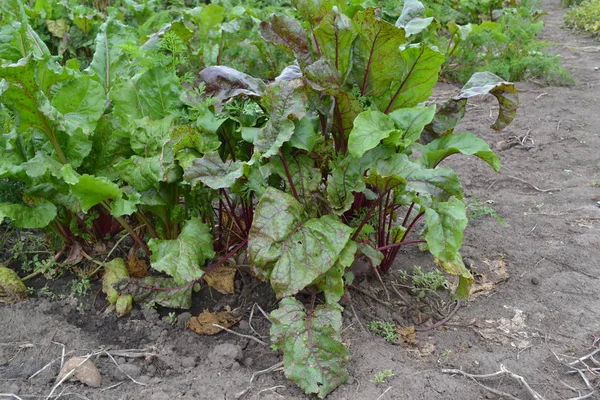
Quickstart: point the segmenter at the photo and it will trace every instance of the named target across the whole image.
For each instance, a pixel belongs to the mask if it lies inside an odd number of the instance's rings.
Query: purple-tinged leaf
[[[352,45],[357,35],[351,19],[342,14],[331,12],[321,22],[314,31],[314,36],[319,46],[321,53],[321,57],[330,61],[341,76],[341,81],[344,82],[350,71],[352,50]]]
[[[292,18],[285,16],[272,14],[270,18],[270,22],[262,22],[260,26],[260,34],[263,39],[280,47],[285,50],[291,50],[296,58],[302,66],[307,65],[312,63],[312,59],[310,47],[306,32],[299,22]]]
[[[222,161],[220,155],[216,152],[206,153],[203,157],[194,160],[192,166],[185,170],[184,179],[189,182],[194,186],[199,182],[215,190],[230,187],[234,184],[236,180],[242,176],[243,172],[243,163],[238,161],[234,162],[229,160],[225,162]]]
[[[179,285],[173,278],[161,277],[146,277],[141,279],[130,278],[121,280],[113,285],[122,295],[131,294],[135,302],[145,308],[152,308],[158,305],[170,308],[189,309],[192,305],[192,296],[193,284],[187,284]]]
[[[199,74],[199,78],[206,84],[206,93],[216,98],[222,103],[232,98],[239,96],[245,96],[260,97],[263,93],[266,87],[263,81],[230,67],[224,66],[214,66],[203,69]]]

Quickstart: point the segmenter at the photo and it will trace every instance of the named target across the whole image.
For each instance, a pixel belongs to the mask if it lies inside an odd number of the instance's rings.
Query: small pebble
[[[534,285],[539,285],[540,282],[538,278],[536,277],[532,277],[531,279],[531,283]]]

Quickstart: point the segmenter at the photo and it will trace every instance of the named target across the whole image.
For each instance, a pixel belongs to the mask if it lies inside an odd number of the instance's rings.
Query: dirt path
[[[490,131],[492,100],[473,104],[461,128],[479,133],[491,144],[520,138],[522,144],[500,151],[502,170],[498,175],[480,161],[457,158],[451,162],[463,174],[466,193],[481,203],[489,201],[506,222],[502,226],[492,217],[474,220],[467,230],[463,254],[481,283],[495,283],[464,304],[444,328],[416,334],[417,343],[408,349],[362,333],[354,322],[343,333],[352,353],[351,380],[333,393],[329,399],[469,399],[498,398],[494,393],[463,377],[441,373],[442,369],[460,369],[473,374],[490,374],[504,368],[523,377],[532,389],[528,390],[509,377],[479,381],[493,389],[521,399],[531,399],[534,390],[547,400],[573,398],[590,392],[581,376],[566,374],[569,369],[556,358],[571,361],[587,354],[599,346],[595,341],[600,332],[599,270],[600,266],[600,81],[600,43],[563,29],[563,11],[558,0],[547,1],[544,39],[551,42],[577,83],[570,87],[539,87],[534,84],[519,84],[521,107],[515,123],[501,134]],[[256,342],[226,334],[202,338],[183,328],[184,313],[174,325],[167,322],[154,311],[134,311],[129,319],[119,320],[102,313],[103,303],[95,301],[95,291],[89,301],[93,311],[83,315],[76,312],[77,300],[50,302],[46,298],[32,300],[8,307],[0,305],[0,394],[0,398],[47,396],[52,389],[64,349],[83,355],[102,349],[148,349],[144,358],[120,353],[115,359],[122,372],[108,356],[100,355],[96,362],[103,376],[102,388],[92,389],[76,384],[63,385],[54,392],[64,399],[231,399],[248,387],[252,373],[278,363],[279,356]],[[308,399],[277,371],[259,376],[244,399]],[[267,307],[274,303],[265,291],[244,287],[238,298],[210,297],[192,312],[207,308],[217,311],[228,305],[259,303]],[[402,255],[399,264],[407,268],[430,261],[411,251]],[[391,369],[395,375],[380,385],[371,382],[376,372]],[[250,334],[249,309],[235,331]],[[268,322],[255,316],[252,327],[262,333],[268,332]],[[599,382],[587,373],[591,387]],[[380,319],[386,310],[372,310]]]

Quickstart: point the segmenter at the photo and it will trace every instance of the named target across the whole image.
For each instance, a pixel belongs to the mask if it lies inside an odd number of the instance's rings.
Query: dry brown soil
[[[503,226],[487,215],[472,221],[467,230],[462,253],[477,277],[482,293],[463,303],[458,311],[443,327],[418,332],[409,345],[385,342],[382,338],[362,332],[354,314],[347,311],[343,337],[351,350],[350,380],[328,397],[332,399],[495,399],[501,391],[504,398],[533,399],[536,391],[545,400],[577,398],[597,390],[587,398],[600,398],[599,380],[590,372],[572,373],[566,364],[597,349],[600,332],[600,202],[600,47],[598,42],[563,29],[563,11],[558,0],[547,0],[544,39],[550,41],[577,83],[568,87],[544,87],[531,83],[518,84],[522,104],[515,122],[501,134],[488,129],[496,109],[492,98],[472,102],[462,128],[480,134],[492,144],[518,139],[522,143],[499,151],[503,170],[496,174],[480,160],[460,158],[451,161],[461,174],[469,201],[492,206],[504,219]],[[250,385],[252,374],[280,362],[280,355],[254,341],[224,333],[204,338],[184,328],[188,313],[181,314],[173,325],[156,311],[134,310],[129,318],[119,319],[102,311],[105,306],[96,285],[89,299],[70,299],[50,302],[45,296],[0,309],[0,398],[46,398],[51,391],[64,353],[85,355],[103,348],[116,355],[113,360],[103,354],[93,359],[103,376],[101,388],[93,388],[67,381],[52,394],[64,399],[233,399]],[[408,326],[419,322],[422,330],[452,309],[441,297],[432,296],[429,301],[386,307],[356,290],[350,290],[359,317],[364,323],[372,316]],[[203,310],[220,311],[229,306],[245,310],[244,318],[233,330],[251,335],[249,323],[250,308],[255,302],[267,309],[274,308],[275,300],[266,286],[240,280],[236,296],[223,296],[203,290],[195,300],[193,314]],[[309,399],[277,371],[258,375],[244,399]],[[459,369],[472,374],[491,374],[503,368],[523,378],[529,389],[509,374],[475,381],[459,375],[443,373],[443,369]],[[396,269],[431,265],[431,261],[414,249],[400,254]],[[266,336],[270,325],[258,312],[252,320],[253,329]],[[385,292],[359,280],[357,284],[379,299],[387,300]],[[377,372],[390,369],[394,376],[379,384],[371,382]],[[68,292],[65,281],[50,283],[58,293]],[[456,87],[440,85],[439,95],[457,92]],[[145,357],[122,350],[151,348]],[[78,303],[88,310],[82,314],[75,309]],[[586,364],[598,368],[590,358]]]

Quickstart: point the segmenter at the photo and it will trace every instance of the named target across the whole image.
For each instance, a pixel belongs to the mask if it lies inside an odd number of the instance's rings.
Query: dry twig
[[[238,399],[242,397],[248,393],[252,388],[252,384],[256,378],[260,376],[265,374],[283,369],[283,362],[280,362],[266,369],[258,371],[253,373],[250,380],[249,385],[246,389],[240,392],[235,395],[235,398]]]
[[[261,340],[253,336],[249,335],[242,334],[234,331],[218,324],[212,324],[212,325],[227,332],[243,338],[249,339],[253,340],[262,345],[266,347],[268,344]]]

